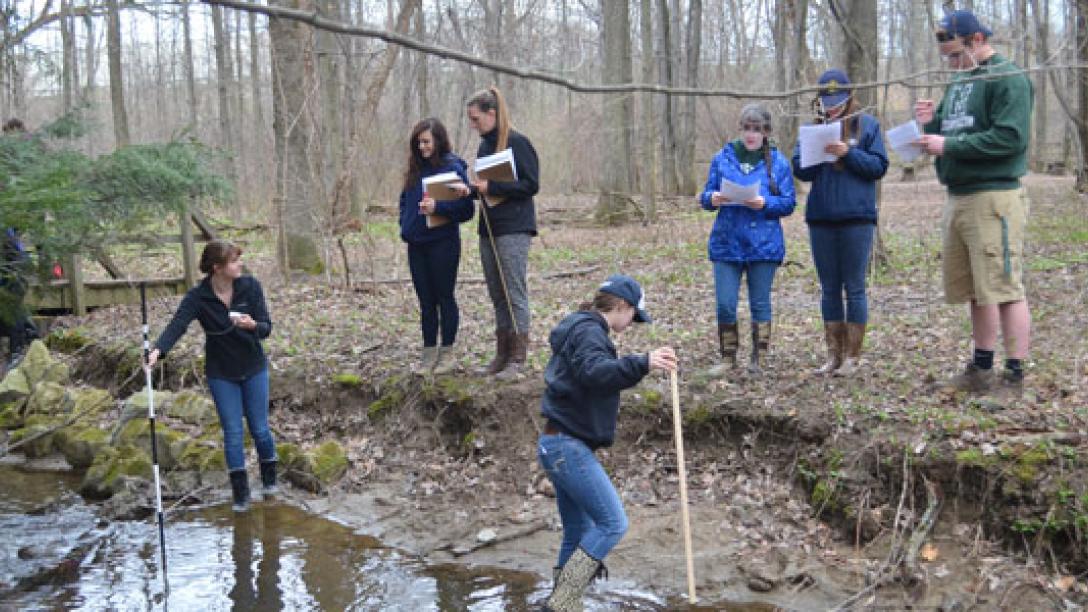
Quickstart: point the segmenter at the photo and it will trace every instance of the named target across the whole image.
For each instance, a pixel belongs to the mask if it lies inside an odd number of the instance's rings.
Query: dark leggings
[[[419,301],[421,313],[421,328],[424,346],[436,346],[440,322],[443,347],[453,345],[459,324],[459,313],[454,294],[460,255],[460,241],[456,239],[444,239],[422,244],[410,244],[408,248],[408,260],[413,283]]]

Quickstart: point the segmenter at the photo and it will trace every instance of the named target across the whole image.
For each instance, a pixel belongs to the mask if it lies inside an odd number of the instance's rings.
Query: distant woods
[[[646,93],[582,94],[548,83],[505,75],[367,37],[333,33],[293,20],[187,0],[167,4],[102,0],[0,0],[0,117],[21,117],[32,130],[78,108],[90,119],[89,130],[71,145],[91,157],[130,143],[164,142],[189,135],[229,153],[218,170],[237,187],[219,202],[223,215],[273,224],[283,268],[320,272],[341,235],[384,217],[396,198],[410,126],[424,116],[438,116],[449,126],[454,148],[468,158],[477,144],[464,119],[464,101],[474,91],[495,82],[506,92],[516,127],[533,139],[541,159],[543,195],[582,193],[596,196],[598,222],[651,221],[661,197],[694,195],[713,154],[736,133],[735,116],[745,99]],[[333,22],[377,28],[499,63],[547,72],[571,81],[593,84],[650,83],[673,88],[787,91],[810,85],[831,64],[846,69],[855,82],[888,81],[942,66],[932,36],[944,8],[972,8],[994,29],[996,49],[1024,67],[1054,66],[1030,73],[1037,97],[1031,161],[1035,171],[1076,171],[1081,189],[1088,188],[1084,159],[1088,132],[1088,0],[979,0],[956,2],[901,0],[482,0],[269,0],[266,6],[314,12]],[[858,92],[864,107],[890,124],[909,120],[912,99],[941,92],[922,83],[916,88],[893,85]],[[811,94],[771,101],[779,147],[791,148],[799,125],[811,119]]]

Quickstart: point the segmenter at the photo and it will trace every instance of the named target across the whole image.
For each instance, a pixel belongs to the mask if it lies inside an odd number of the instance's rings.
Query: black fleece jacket
[[[486,207],[485,213],[495,236],[518,233],[526,233],[535,236],[537,231],[535,205],[533,197],[539,190],[539,161],[535,150],[527,137],[511,129],[508,134],[508,147],[512,150],[518,180],[508,182],[488,181],[488,195],[501,196],[506,200],[494,207]],[[477,159],[496,153],[498,130],[494,129],[483,136],[477,152]],[[477,229],[480,236],[486,238],[488,229],[482,213]]]
[[[207,276],[185,294],[173,318],[153,345],[163,357],[177,342],[194,319],[198,320],[205,333],[205,372],[207,377],[238,381],[245,380],[267,367],[267,361],[260,341],[269,336],[272,326],[260,283],[254,277],[242,276],[233,282],[233,295],[229,310],[216,295]],[[256,321],[256,329],[251,331],[241,329],[233,324],[229,317],[230,310],[249,315]]]

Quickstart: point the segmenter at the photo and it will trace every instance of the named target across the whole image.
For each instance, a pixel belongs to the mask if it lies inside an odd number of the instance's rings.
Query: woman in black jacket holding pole
[[[213,240],[206,245],[200,260],[200,269],[206,276],[198,285],[187,292],[170,322],[155,342],[148,356],[147,366],[151,367],[174,346],[194,319],[198,320],[205,333],[205,371],[209,388],[215,403],[224,437],[224,450],[233,496],[233,509],[237,512],[247,511],[250,496],[245,461],[243,417],[247,424],[259,458],[263,493],[266,498],[276,493],[276,447],[268,424],[269,402],[268,363],[260,341],[270,335],[272,326],[260,283],[252,276],[242,276],[241,249],[229,241]]]
[[[512,128],[504,98],[496,86],[473,94],[467,104],[467,115],[471,127],[479,133],[482,139],[477,151],[477,159],[511,148],[517,178],[512,181],[490,181],[477,179],[472,182],[473,193],[483,200],[479,225],[481,259],[488,291],[495,313],[496,352],[494,359],[479,373],[509,377],[517,374],[526,359],[529,340],[530,315],[527,281],[528,254],[531,240],[537,233],[534,195],[539,191],[539,165],[535,149],[526,137]],[[489,200],[503,200],[493,206],[487,205]]]

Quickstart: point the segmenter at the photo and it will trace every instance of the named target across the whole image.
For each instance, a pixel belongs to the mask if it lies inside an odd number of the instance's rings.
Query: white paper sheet
[[[828,124],[804,125],[800,127],[799,137],[800,145],[800,157],[801,167],[805,168],[826,162],[834,162],[838,159],[835,155],[825,152],[825,148],[829,144],[840,141],[842,137],[841,122],[835,122]]]
[[[730,181],[722,178],[719,193],[729,201],[721,206],[739,205],[743,205],[743,202],[753,199],[759,196],[760,188],[760,183],[757,181],[750,185],[743,185]]]
[[[922,135],[915,121],[912,120],[890,129],[886,132],[886,136],[888,144],[897,154],[903,162],[909,163],[918,157],[923,154],[923,148],[913,143]]]

